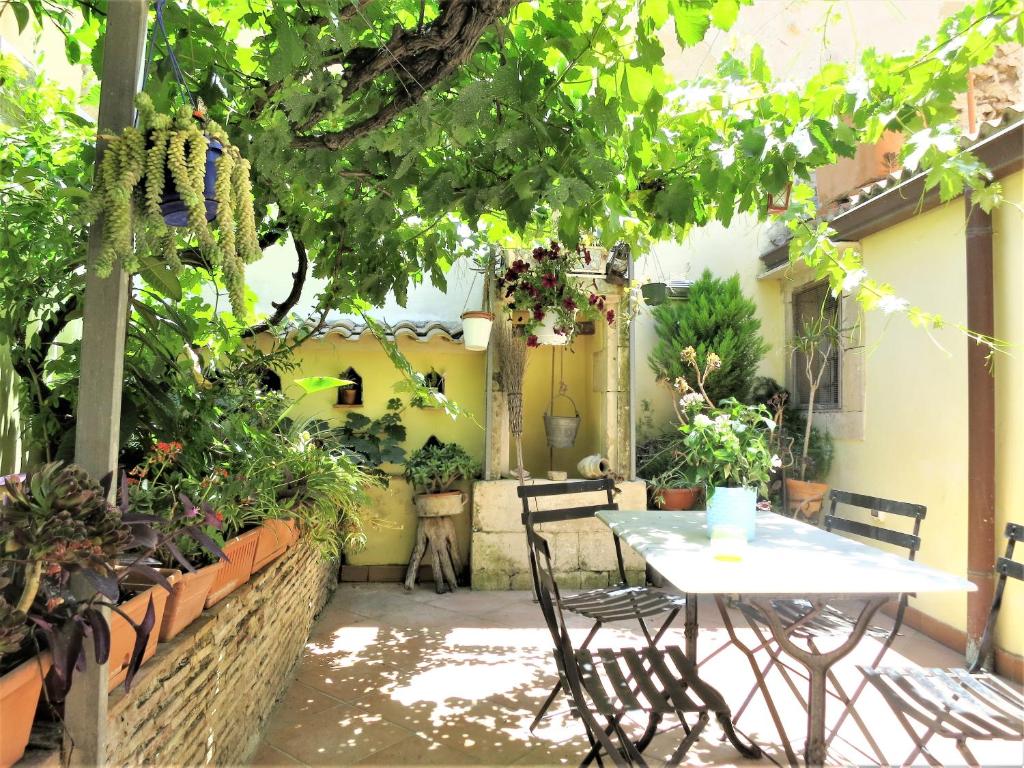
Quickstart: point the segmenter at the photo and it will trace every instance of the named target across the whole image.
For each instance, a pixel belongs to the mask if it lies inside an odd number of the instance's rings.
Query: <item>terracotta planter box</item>
[[[268,519],[260,527],[261,534],[255,553],[252,570],[254,574],[268,565],[284,553],[293,540],[293,535],[286,521],[275,519]]]
[[[256,552],[262,532],[259,527],[227,541],[222,549],[230,560],[220,562],[216,577],[205,602],[205,608],[210,608],[250,579]]]
[[[110,642],[108,691],[113,691],[127,676],[127,668],[135,643],[136,636],[134,628],[118,613],[111,611],[109,620],[111,637]],[[155,622],[143,654],[143,664],[154,655],[161,631],[168,593],[163,587],[153,586],[118,606],[120,610],[129,616],[136,624],[141,623],[145,616],[150,599],[152,598],[155,615]]]
[[[656,494],[659,509],[679,511],[694,509],[699,501],[703,491],[699,486],[690,488],[676,488],[662,489]]]
[[[47,651],[39,656],[29,659],[0,677],[0,768],[8,768],[22,758],[29,739],[45,675],[50,666],[50,656]]]
[[[290,537],[290,541],[289,546],[292,546],[297,543],[300,537],[300,532],[297,520],[293,519],[288,519],[284,521],[288,530]]]
[[[217,576],[221,564],[219,562],[199,569],[193,573],[183,573],[172,581],[173,590],[167,599],[159,638],[160,642],[166,642],[172,639],[197,619],[204,609],[206,600]]]

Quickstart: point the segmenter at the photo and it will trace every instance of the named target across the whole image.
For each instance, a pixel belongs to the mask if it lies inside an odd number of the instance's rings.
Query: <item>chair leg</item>
[[[847,716],[854,715],[856,720],[855,704],[868,684],[867,677],[862,677],[849,699],[840,715],[826,741],[826,746],[831,744],[833,740],[838,734]],[[878,668],[882,659],[889,649],[897,636],[895,629],[886,639],[870,666],[872,668]],[[881,752],[868,733],[862,723],[857,723],[860,729],[874,749],[881,765],[886,762]]]
[[[549,709],[558,695],[562,690],[561,680],[556,684],[531,723],[529,730],[532,733],[543,719]],[[585,650],[596,635],[603,623],[599,621],[594,624],[580,648],[580,650]]]
[[[966,764],[970,768],[979,768],[980,764],[967,745],[966,739],[957,739],[956,744],[957,748],[961,755],[965,758]]]
[[[667,761],[667,765],[678,765],[705,728],[709,721],[709,716],[706,711],[702,711],[690,732],[681,742]],[[681,717],[682,713],[678,713]]]

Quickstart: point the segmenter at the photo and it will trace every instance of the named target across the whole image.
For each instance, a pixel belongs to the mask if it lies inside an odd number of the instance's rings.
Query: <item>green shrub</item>
[[[434,493],[449,490],[454,483],[463,479],[471,479],[479,473],[479,466],[460,446],[454,443],[443,444],[431,441],[413,454],[407,459],[404,476],[419,492]]]
[[[679,357],[683,349],[690,346],[696,350],[698,363],[703,369],[709,352],[714,351],[721,357],[722,365],[708,384],[707,395],[716,402],[731,397],[744,402],[748,398],[758,365],[769,347],[759,333],[761,325],[754,302],[742,293],[738,274],[724,280],[714,277],[708,269],[690,288],[688,301],[668,301],[653,309],[658,341],[649,358],[649,364],[659,379],[671,383],[681,376],[693,388],[693,370],[687,367]]]

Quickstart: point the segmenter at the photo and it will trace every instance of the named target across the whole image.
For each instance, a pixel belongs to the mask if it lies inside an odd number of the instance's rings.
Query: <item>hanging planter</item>
[[[208,135],[204,174],[203,194],[206,222],[215,221],[218,210],[218,201],[216,197],[216,190],[219,160],[223,155],[223,144]],[[167,227],[188,227],[190,211],[170,174],[165,174],[166,181],[160,204],[160,211]]]
[[[463,341],[466,349],[472,351],[485,351],[489,343],[490,334],[494,319],[494,315],[490,312],[480,311],[464,312],[461,317],[463,326]]]
[[[668,297],[668,287],[666,283],[655,283],[646,283],[641,286],[641,293],[645,303],[649,306],[656,306],[665,302]]]
[[[559,317],[554,308],[548,308],[544,313],[544,317],[534,328],[533,334],[538,345],[557,346],[568,344],[569,336],[559,325]]]

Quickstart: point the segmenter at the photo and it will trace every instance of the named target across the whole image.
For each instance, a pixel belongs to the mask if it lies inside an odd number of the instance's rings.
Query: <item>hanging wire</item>
[[[144,70],[142,82],[144,86],[148,79],[157,46],[159,34],[163,41],[167,59],[170,63],[180,97],[185,105],[191,106],[194,110],[198,108],[198,103],[188,87],[179,63],[175,55],[168,36],[163,15],[167,0],[155,0],[155,21],[151,30],[148,45],[147,58]]]

